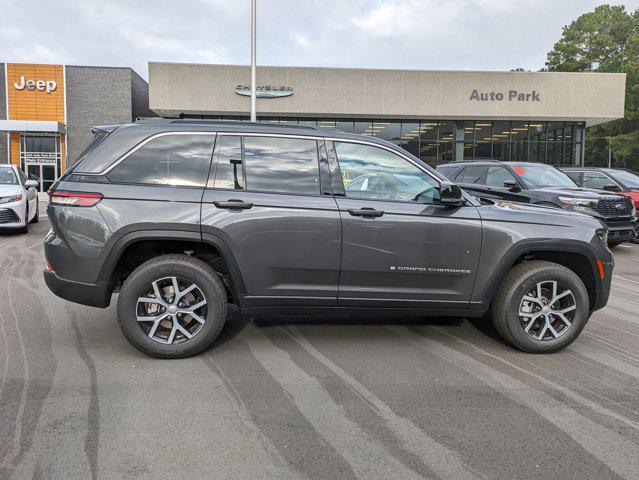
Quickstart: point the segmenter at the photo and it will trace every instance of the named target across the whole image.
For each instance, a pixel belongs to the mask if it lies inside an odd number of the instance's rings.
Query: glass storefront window
[[[317,120],[311,119],[304,119],[302,118],[298,120],[298,125],[303,126],[312,127],[316,127],[317,125]]]
[[[337,129],[346,133],[353,133],[353,121],[345,121],[337,120],[336,123],[336,127]]]
[[[420,142],[420,146],[419,153],[418,157],[423,161],[434,167],[438,162],[438,144],[434,142],[430,143]]]
[[[386,140],[398,145],[400,144],[401,130],[401,121],[372,121],[372,136],[375,136],[384,140]]]
[[[540,120],[518,121],[466,120],[429,120],[357,119],[270,117],[259,117],[259,121],[278,124],[293,124],[326,128],[334,128],[345,132],[377,137],[392,142],[432,165],[444,163],[457,159],[494,159],[518,161],[533,161],[557,165],[580,164],[583,151],[584,124],[580,122],[547,122]],[[247,117],[214,117],[219,120],[244,121]]]
[[[419,122],[401,122],[401,139],[400,146],[415,156],[419,157],[419,142],[420,132],[419,128],[420,126]]]
[[[354,121],[353,132],[353,133],[357,134],[366,135],[372,135],[372,122],[370,121]]]

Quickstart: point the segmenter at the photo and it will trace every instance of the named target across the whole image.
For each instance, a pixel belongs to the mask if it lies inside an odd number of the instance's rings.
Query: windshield
[[[549,165],[535,164],[515,164],[512,168],[528,188],[561,187],[577,187],[576,183],[564,173]]]
[[[617,170],[612,172],[614,177],[616,178],[630,189],[639,189],[639,176],[633,173],[622,170]]]
[[[18,185],[18,180],[12,168],[8,167],[0,167],[0,185]]]

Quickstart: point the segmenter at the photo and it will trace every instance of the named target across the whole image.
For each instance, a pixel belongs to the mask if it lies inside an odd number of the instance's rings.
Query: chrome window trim
[[[173,132],[163,132],[155,134],[145,139],[125,153],[117,160],[106,168],[101,171],[96,173],[88,172],[77,172],[78,174],[92,176],[106,175],[135,152],[154,139],[165,136],[178,135],[201,135],[206,136],[206,135],[214,137],[217,135],[217,132],[187,131],[175,131]]]

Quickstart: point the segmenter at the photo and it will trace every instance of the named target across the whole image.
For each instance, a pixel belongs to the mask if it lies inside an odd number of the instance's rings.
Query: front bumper
[[[608,243],[619,243],[633,240],[636,236],[637,231],[636,228],[637,224],[635,218],[629,218],[625,219],[604,219],[609,232],[608,235]]]
[[[54,294],[66,300],[84,305],[101,308],[105,308],[109,306],[113,289],[113,285],[101,283],[83,283],[64,279],[58,276],[52,270],[44,269],[44,275],[45,283]]]
[[[22,201],[3,204],[0,204],[0,228],[11,228],[24,227],[26,223],[25,215],[26,211],[25,201],[23,199]]]

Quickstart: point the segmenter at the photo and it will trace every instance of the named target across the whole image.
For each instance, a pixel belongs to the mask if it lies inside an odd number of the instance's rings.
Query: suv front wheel
[[[519,349],[531,353],[551,353],[565,348],[576,339],[586,324],[589,316],[589,299],[587,291],[581,279],[571,270],[561,265],[546,261],[530,261],[515,266],[501,282],[493,302],[493,322],[499,334],[509,343]]]
[[[226,292],[222,281],[210,265],[198,259],[182,254],[161,255],[140,265],[124,282],[119,295],[117,307],[118,321],[125,336],[133,346],[145,353],[153,356],[165,358],[180,358],[195,355],[209,346],[219,335],[224,325],[227,314]]]

